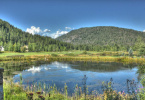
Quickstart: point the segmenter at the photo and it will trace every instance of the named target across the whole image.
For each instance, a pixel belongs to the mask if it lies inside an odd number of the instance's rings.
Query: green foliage
[[[71,56],[77,56],[73,53],[68,53],[64,55]]]
[[[128,55],[132,57],[133,55],[133,51],[131,47],[128,52],[130,54]]]
[[[141,79],[141,81],[140,81],[143,86],[144,87],[140,87],[139,89],[138,98],[140,100],[145,100],[145,87],[144,89],[145,85],[145,75],[143,75]]]
[[[22,73],[20,73],[20,85],[22,85],[22,80],[23,82],[22,77]]]
[[[137,37],[137,39],[135,43],[133,48],[134,50],[139,51],[141,47],[142,45],[143,47],[144,43],[142,37]]]
[[[139,50],[139,54],[143,56],[145,55],[145,45],[142,45]]]
[[[26,52],[25,51],[23,47],[24,45],[28,45],[29,48],[28,49],[29,52],[36,52],[43,51],[48,52],[46,51],[53,52],[60,51],[77,50],[96,51],[114,51],[125,50],[129,47],[132,46],[133,48],[133,50],[137,50],[138,46],[138,44],[143,43],[145,42],[145,33],[129,29],[120,28],[114,27],[108,27],[110,26],[104,27],[97,27],[87,28],[83,28],[76,30],[74,30],[67,34],[57,38],[58,39],[53,39],[49,37],[45,36],[41,36],[37,34],[33,35],[23,31],[11,25],[7,22],[0,19],[0,45],[4,45],[5,51]],[[71,43],[75,44],[74,45],[70,44]],[[141,40],[140,37],[143,37]],[[70,42],[69,43],[65,43],[68,42]]]
[[[21,53],[22,52],[26,52],[26,46],[25,48],[24,46],[20,48]]]
[[[145,74],[143,77],[142,75],[141,81],[140,81],[143,86],[145,87]]]
[[[56,57],[59,55],[53,53],[52,55],[51,53],[51,56]]]
[[[11,82],[7,81],[8,82],[4,81],[4,87],[3,85],[4,91],[4,100],[29,100],[31,99],[27,99],[31,96],[30,95],[27,94],[34,94],[30,97],[34,98],[32,99],[34,100],[44,100],[39,98],[41,97],[41,98],[45,98],[47,100],[86,100],[90,100],[90,98],[92,98],[91,100],[122,100],[136,100],[136,95],[134,94],[129,95],[124,93],[124,91],[118,93],[112,89],[112,83],[110,79],[110,82],[106,83],[103,82],[102,84],[104,88],[104,93],[96,96],[94,93],[95,91],[95,90],[91,92],[94,94],[89,95],[87,93],[86,99],[85,99],[83,93],[82,95],[81,91],[82,93],[81,88],[79,90],[78,85],[76,85],[75,90],[75,95],[74,95],[70,97],[66,95],[68,95],[67,90],[67,86],[65,83],[64,90],[64,94],[62,94],[57,90],[55,84],[52,88],[52,85],[51,88],[49,92],[43,91],[42,92],[42,94],[38,94],[35,90],[36,87],[37,89],[37,83],[36,85],[32,85],[32,90],[26,89],[25,91],[22,86],[18,84],[14,84],[11,80]],[[145,88],[141,87],[142,88],[139,88],[138,96],[138,100],[144,100],[145,98]],[[43,87],[39,87],[42,88],[39,90],[43,90],[42,89]],[[31,91],[33,90],[35,91]],[[79,93],[80,91],[80,95]]]
[[[74,48],[72,44],[68,43],[62,42],[59,41],[46,36],[46,37],[38,35],[38,34],[33,35],[23,31],[11,25],[7,22],[0,19],[0,45],[3,45],[5,49],[5,51],[7,51],[24,52],[23,48],[20,48],[24,46],[24,45],[28,45],[29,48],[28,48],[30,52],[32,52],[37,51],[35,52],[42,51],[63,51],[70,50]]]
[[[68,91],[66,90],[68,90],[67,87],[66,83],[65,82],[64,90],[66,99],[67,99],[68,93]]]
[[[76,83],[75,89],[74,93],[75,91],[75,95],[76,99],[78,98],[79,94],[79,88],[77,84]]]
[[[82,54],[87,54],[87,51],[83,51]]]
[[[93,45],[97,47],[102,46],[104,46],[104,49],[110,49],[108,50],[114,49],[116,51],[123,49],[124,47],[126,48],[128,46],[132,46],[137,42],[135,41],[143,42],[141,41],[145,42],[145,33],[143,32],[137,31],[130,29],[121,28],[109,26],[101,26],[97,27],[82,28],[75,30],[73,30],[67,34],[61,36],[56,39],[66,42],[72,43],[76,45]],[[142,41],[141,39],[139,40],[140,37],[142,37]],[[88,49],[87,47],[86,51]],[[112,47],[113,46],[115,47]]]

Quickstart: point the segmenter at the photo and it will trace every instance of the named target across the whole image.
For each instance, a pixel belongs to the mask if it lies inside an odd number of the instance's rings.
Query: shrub
[[[76,56],[76,55],[72,53],[69,53],[64,55],[71,56]]]
[[[133,51],[131,47],[128,52],[129,54],[129,56],[133,56]]]
[[[87,54],[87,51],[83,51],[82,54]]]
[[[51,56],[55,57],[59,56],[56,54],[51,54]]]
[[[142,75],[141,84],[143,85],[142,88],[139,88],[138,96],[139,100],[145,100],[145,87],[144,89],[145,85],[145,74],[143,77]]]

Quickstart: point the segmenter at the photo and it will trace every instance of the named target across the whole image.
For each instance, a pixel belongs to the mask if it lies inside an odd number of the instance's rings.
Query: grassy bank
[[[84,56],[86,55],[80,56],[74,56],[58,55],[47,55],[43,56],[32,56],[16,57],[0,57],[0,61],[29,61],[36,60],[40,61],[38,60],[53,61],[82,61],[86,62],[84,61],[100,62],[100,61],[103,62],[115,62],[128,63],[126,64],[133,63],[141,64],[145,63],[145,58],[140,58],[124,57],[120,57],[104,56]]]
[[[133,63],[144,63],[145,61],[145,59],[143,58],[142,58],[135,56],[131,57],[127,56],[129,54],[126,52],[123,53],[126,55],[122,56],[121,53],[123,52],[103,52],[87,51],[88,52],[82,51],[67,51],[69,52],[63,51],[65,52],[33,52],[21,53],[9,52],[5,52],[0,54],[0,61],[24,61],[37,60],[54,61],[52,60],[57,61],[55,60],[60,61],[62,60],[67,61],[93,61],[97,62],[101,61],[114,62]],[[23,55],[24,56],[19,56],[19,55]]]
[[[9,56],[17,55],[32,56],[37,55],[38,56],[42,55],[41,56],[54,54],[61,55],[76,55],[74,56],[80,55],[87,54],[85,55],[98,56],[115,56],[113,57],[118,56],[124,55],[128,56],[128,52],[122,51],[115,52],[109,51],[102,52],[90,51],[84,51],[74,50],[72,51],[68,51],[54,52],[27,52],[23,53],[15,52],[7,52],[9,51],[2,52],[0,53],[0,57],[4,57]],[[134,52],[135,57],[137,54],[137,52]]]

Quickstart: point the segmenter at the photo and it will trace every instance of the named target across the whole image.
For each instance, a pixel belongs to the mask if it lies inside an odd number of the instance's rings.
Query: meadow
[[[0,53],[0,61],[14,61],[31,60],[45,60],[49,59],[50,61],[50,58],[59,60],[63,59],[72,60],[84,60],[88,61],[90,59],[92,61],[96,60],[98,61],[102,60],[103,61],[114,61],[126,58],[130,58],[130,60],[134,60],[132,58],[138,59],[136,58],[141,58],[143,57],[139,57],[136,52],[134,52],[134,56],[130,57],[128,53],[128,52],[119,51],[117,52],[112,52],[108,51],[104,52],[86,51],[64,51],[62,52],[28,52],[24,53],[12,52],[4,52]],[[24,57],[21,57],[22,56]]]
[[[9,51],[2,52],[0,53],[0,57],[3,57],[17,55],[21,55],[28,56],[41,55],[41,56],[53,54],[61,55],[64,54],[62,55],[66,54],[81,55],[83,54],[92,55],[107,56],[107,55],[110,56],[115,56],[113,57],[118,56],[124,55],[122,54],[125,53],[123,54],[128,55],[128,52],[122,51],[115,52],[107,51],[103,52],[89,51],[85,51],[75,50],[71,50],[73,51],[68,51],[54,52],[27,52],[23,53],[15,52],[7,52]],[[134,52],[134,55],[137,55],[137,52]]]

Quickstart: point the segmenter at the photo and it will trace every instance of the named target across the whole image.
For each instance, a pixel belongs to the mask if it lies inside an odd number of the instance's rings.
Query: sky
[[[49,36],[53,38],[57,38],[57,37],[68,33],[69,31],[85,27],[106,26],[112,26],[132,29],[140,31],[145,31],[145,0],[0,0],[0,19],[1,19],[8,22],[12,25],[23,30],[24,31],[28,32],[31,34],[39,34],[43,36]]]

